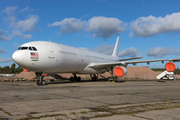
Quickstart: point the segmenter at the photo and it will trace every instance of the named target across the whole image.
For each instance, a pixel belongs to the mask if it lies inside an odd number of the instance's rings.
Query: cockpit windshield
[[[21,50],[27,50],[29,48],[27,47],[21,47]]]
[[[28,50],[32,51],[36,51],[38,50],[34,47],[32,46],[26,47],[28,46],[21,46],[23,47],[19,47],[18,50]]]
[[[32,47],[29,47],[29,50],[32,50]]]
[[[36,51],[38,50],[34,47],[32,47],[34,51]]]

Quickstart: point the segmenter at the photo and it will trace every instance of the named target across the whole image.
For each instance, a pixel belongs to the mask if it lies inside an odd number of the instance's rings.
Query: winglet
[[[118,35],[116,42],[112,56],[114,57],[118,57],[119,47],[119,37]]]

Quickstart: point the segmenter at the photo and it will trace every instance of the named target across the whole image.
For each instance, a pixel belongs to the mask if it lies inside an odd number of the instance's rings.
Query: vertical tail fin
[[[113,57],[118,57],[119,47],[119,37],[118,35],[116,42],[113,53],[112,54]]]

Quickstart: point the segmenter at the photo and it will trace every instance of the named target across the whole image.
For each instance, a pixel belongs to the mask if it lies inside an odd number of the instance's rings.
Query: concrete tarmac
[[[33,120],[37,119],[46,120],[72,120],[70,119],[79,120],[122,120],[126,119],[139,120],[180,120],[180,81],[140,81],[114,82],[101,81],[97,82],[79,82],[75,83],[65,82],[52,82],[47,85],[43,86],[37,86],[35,82],[0,82],[0,118],[7,118],[10,120]]]

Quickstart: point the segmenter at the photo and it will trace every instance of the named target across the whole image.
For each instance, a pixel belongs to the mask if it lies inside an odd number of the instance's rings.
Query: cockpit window
[[[34,47],[32,47],[34,51],[36,51],[38,50]]]
[[[36,51],[38,50],[34,47],[31,46],[27,47],[19,47],[18,50],[28,50],[32,51]]]
[[[29,49],[30,50],[32,51],[32,48],[30,46]]]
[[[21,50],[27,50],[29,48],[27,47],[21,47]]]

